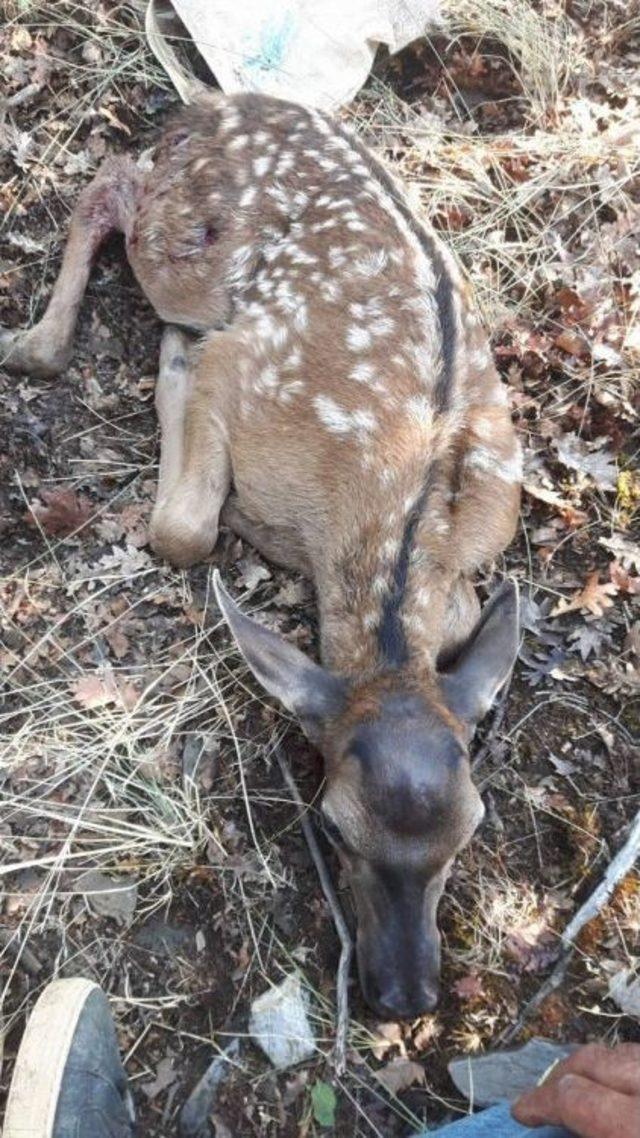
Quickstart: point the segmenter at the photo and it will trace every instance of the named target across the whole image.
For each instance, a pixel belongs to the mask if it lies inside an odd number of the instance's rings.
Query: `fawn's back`
[[[223,326],[233,330],[234,382],[219,382],[219,368],[201,369],[198,392],[204,416],[214,407],[228,434],[234,484],[244,509],[258,521],[295,528],[301,535],[318,584],[320,604],[329,606],[338,562],[351,574],[351,594],[334,615],[365,662],[376,617],[371,593],[381,603],[391,590],[409,521],[419,565],[407,574],[406,589],[425,590],[425,567],[430,571],[432,621],[423,621],[410,604],[422,654],[438,648],[443,634],[433,611],[433,592],[447,593],[451,581],[494,557],[512,536],[518,502],[519,454],[505,398],[465,285],[450,254],[429,228],[418,222],[389,174],[358,141],[325,115],[262,97],[247,95],[208,101],[183,113],[165,135],[139,196],[127,243],[129,257],[145,290],[163,319],[205,329]]]

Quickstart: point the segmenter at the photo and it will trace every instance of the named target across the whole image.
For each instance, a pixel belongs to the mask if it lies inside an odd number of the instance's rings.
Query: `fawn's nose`
[[[426,981],[417,982],[408,986],[396,981],[378,983],[374,977],[368,976],[365,981],[363,988],[366,1001],[373,1010],[385,1020],[411,1020],[434,1011],[438,1002],[438,992],[437,985]]]

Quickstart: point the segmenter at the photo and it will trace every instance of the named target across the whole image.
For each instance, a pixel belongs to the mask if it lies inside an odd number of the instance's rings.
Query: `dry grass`
[[[94,656],[93,674],[116,695],[103,706],[85,706],[74,697],[75,683],[87,673],[87,648],[95,641],[95,606],[125,593],[131,612],[161,596],[193,605],[188,577],[168,572],[142,553],[136,571],[81,563],[67,543],[52,543],[43,537],[42,555],[2,578],[7,703],[0,717],[0,770],[11,789],[2,791],[0,838],[6,914],[11,915],[11,934],[0,956],[6,970],[0,1001],[11,993],[26,949],[52,931],[62,939],[52,970],[85,960],[79,917],[87,901],[75,885],[83,872],[94,867],[139,882],[139,915],[166,908],[191,871],[207,859],[215,865],[249,946],[247,973],[265,985],[296,964],[311,990],[320,1059],[329,1053],[334,1010],[329,996],[311,985],[312,970],[269,927],[269,902],[278,887],[295,888],[295,880],[255,821],[255,809],[285,797],[276,776],[268,792],[252,790],[251,769],[264,769],[285,722],[274,719],[259,739],[244,735],[239,727],[252,700],[236,661],[220,644],[205,594],[202,622],[139,668],[125,668]],[[466,266],[487,320],[502,328],[535,318],[551,282],[599,270],[603,303],[611,303],[616,283],[609,252],[604,253],[603,205],[632,218],[629,188],[640,175],[638,131],[621,110],[604,131],[591,131],[575,81],[590,69],[589,48],[561,17],[544,18],[524,0],[446,0],[453,35],[474,35],[505,47],[520,83],[524,109],[521,128],[498,134],[479,133],[468,124],[417,113],[379,83],[372,83],[356,102],[351,117],[361,131],[374,140],[430,217],[451,219],[447,236]],[[24,167],[3,188],[8,204],[2,225],[6,233],[21,225],[22,199],[35,188],[70,207],[80,178],[63,175],[88,116],[113,114],[120,100],[142,129],[153,124],[128,99],[131,86],[167,87],[167,80],[147,48],[135,7],[113,5],[97,21],[90,5],[13,2],[9,21],[36,36],[64,23],[79,47],[65,56],[56,98],[34,124]],[[458,964],[500,973],[508,934],[535,921],[541,898],[526,882],[480,871],[475,878],[476,902],[471,912],[459,913]],[[224,802],[180,770],[179,750],[185,735],[201,733],[206,722],[206,735],[225,749],[242,804],[253,870],[247,879],[225,867],[230,845],[221,825]],[[370,1060],[375,1036],[355,1021],[350,1044],[364,1062],[352,1065],[340,1088],[356,1112],[353,1134],[381,1134],[361,1103],[361,1089],[380,1099]],[[125,1023],[136,1008],[160,1013],[195,1002],[197,992],[186,990],[119,993],[115,1004]],[[629,349],[606,379],[613,400],[629,392],[639,344],[629,326]],[[52,597],[57,616],[34,636],[24,631],[20,603],[46,608]],[[111,506],[122,493],[136,494],[137,455],[130,466],[106,470],[118,484]],[[618,929],[623,940],[638,921],[636,893],[625,898]],[[111,978],[112,947],[96,938],[97,973]],[[564,234],[584,233],[569,273],[563,259]],[[26,1000],[13,1003],[10,1027],[50,975],[41,971]],[[54,241],[37,264],[42,283],[57,245]],[[420,1121],[398,1101],[393,1108],[408,1126]],[[493,1024],[484,1018],[477,1039],[485,1039]],[[474,1047],[473,1027],[457,1043]],[[18,140],[9,107],[10,145]],[[43,288],[33,290],[33,312],[40,304]],[[189,1033],[165,1024],[165,1030],[190,1039]],[[126,147],[130,128],[125,125],[118,138]],[[97,473],[89,461],[77,474]],[[431,1089],[434,1108],[443,1105],[435,1089]]]

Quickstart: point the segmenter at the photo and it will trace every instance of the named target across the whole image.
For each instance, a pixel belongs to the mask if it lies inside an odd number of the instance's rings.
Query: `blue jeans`
[[[512,1118],[508,1104],[502,1104],[458,1120],[435,1131],[424,1132],[414,1138],[476,1138],[572,1138],[571,1134],[563,1128],[545,1126],[533,1129],[521,1125]]]

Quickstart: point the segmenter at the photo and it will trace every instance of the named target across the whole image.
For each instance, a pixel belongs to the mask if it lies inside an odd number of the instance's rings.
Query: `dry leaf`
[[[624,568],[620,561],[614,560],[609,564],[609,573],[612,582],[620,592],[631,595],[640,595],[640,576],[636,575],[631,575],[628,570]]]
[[[596,569],[589,576],[583,588],[578,590],[571,598],[562,598],[551,611],[550,616],[557,616],[576,611],[587,611],[598,617],[603,615],[604,611],[613,605],[612,597],[618,593],[618,586],[612,582],[599,582],[599,573]]]
[[[396,1095],[402,1091],[416,1084],[423,1085],[427,1081],[424,1069],[419,1063],[402,1058],[398,1058],[391,1061],[381,1069],[375,1072],[375,1077],[391,1095]]]
[[[610,451],[590,444],[573,432],[564,435],[554,443],[560,460],[565,466],[591,478],[599,489],[612,491],[616,489],[618,473],[614,455]]]
[[[404,1045],[402,1034],[402,1030],[399,1023],[390,1022],[377,1025],[375,1038],[372,1044],[372,1051],[376,1059],[381,1060],[395,1047],[399,1047],[404,1055],[406,1053],[406,1049]]]
[[[599,544],[608,549],[623,566],[625,568],[634,568],[640,573],[640,544],[636,544],[619,534],[615,534],[610,538],[599,538]]]
[[[440,1034],[440,1028],[436,1016],[424,1016],[413,1038],[413,1045],[417,1051],[424,1051],[431,1047]]]
[[[569,354],[580,357],[589,355],[589,346],[584,336],[575,330],[565,329],[554,339],[554,345]]]
[[[632,968],[622,970],[613,976],[609,984],[609,996],[618,1006],[624,1014],[640,1019],[640,975]]]
[[[129,710],[135,706],[139,698],[139,692],[133,683],[116,679],[111,672],[101,673],[97,672],[83,676],[72,682],[71,688],[75,701],[88,710],[92,710],[112,704],[119,704]]]
[[[550,926],[548,914],[543,914],[537,918],[512,930],[505,940],[505,951],[520,967],[524,972],[533,973],[543,970],[553,961],[557,958],[557,937]]]
[[[484,995],[484,991],[483,982],[477,974],[470,973],[456,982],[453,986],[453,990],[461,1000],[469,1000],[476,999]]]
[[[530,482],[523,482],[523,488],[526,493],[540,501],[557,509],[562,513],[566,512],[570,513],[573,508],[570,502],[555,492],[546,488]]]
[[[113,626],[105,631],[105,636],[115,657],[119,660],[124,658],[130,647],[129,639],[121,629],[118,624],[114,624]]]
[[[36,503],[31,506],[31,513],[48,536],[66,536],[78,530],[87,523],[93,512],[93,504],[88,498],[69,489],[52,491],[42,489],[39,494],[44,504]],[[32,515],[27,515],[27,520],[33,521]]]

